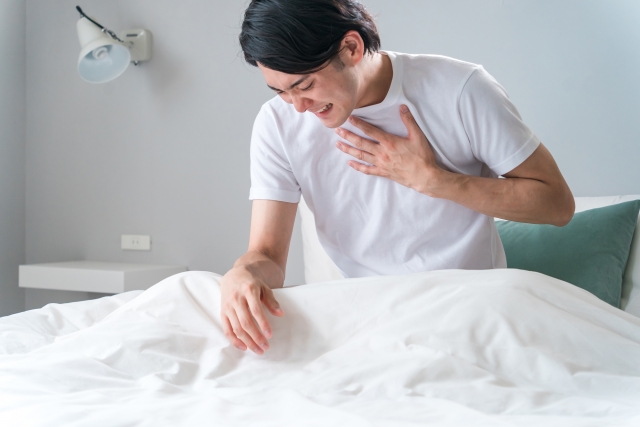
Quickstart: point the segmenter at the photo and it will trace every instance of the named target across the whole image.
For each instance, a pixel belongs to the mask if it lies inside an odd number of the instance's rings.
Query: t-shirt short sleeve
[[[299,203],[301,192],[282,143],[277,120],[270,107],[264,104],[255,120],[251,139],[250,154],[251,187],[249,199],[253,200],[260,199],[280,201],[292,203]]]
[[[485,164],[498,176],[508,173],[519,165],[531,155],[538,147],[540,142],[533,132],[525,125],[517,109],[509,99],[505,89],[488,73],[480,66],[473,71],[460,93],[459,106],[459,112],[470,142],[472,151],[477,159]]]

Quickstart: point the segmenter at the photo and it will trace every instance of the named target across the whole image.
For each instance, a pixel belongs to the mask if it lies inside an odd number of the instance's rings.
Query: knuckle
[[[255,295],[251,295],[248,299],[247,297],[247,302],[248,308],[251,313],[255,313],[258,309],[259,312],[261,305],[261,299],[259,294]]]
[[[261,312],[262,310],[260,306],[254,303],[248,305],[251,312],[254,316],[258,315],[257,316],[261,315]]]
[[[240,288],[243,294],[251,293],[254,287],[254,284],[250,282],[249,282],[242,284]]]

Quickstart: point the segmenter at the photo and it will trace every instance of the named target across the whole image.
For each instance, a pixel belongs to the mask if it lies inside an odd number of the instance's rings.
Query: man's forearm
[[[271,258],[266,254],[256,251],[249,251],[239,258],[234,264],[233,269],[241,268],[246,270],[261,280],[272,289],[283,287],[285,274],[282,268]]]
[[[568,188],[560,192],[557,187],[538,180],[526,178],[509,178],[503,179],[472,176],[443,171],[438,185],[430,190],[432,197],[447,199],[486,215],[519,222],[552,224],[558,226],[566,225],[572,217],[574,209],[574,201]]]

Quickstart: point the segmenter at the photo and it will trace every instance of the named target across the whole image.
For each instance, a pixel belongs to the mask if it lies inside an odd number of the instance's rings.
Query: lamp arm
[[[85,18],[100,28],[103,33],[107,34],[114,39],[122,43],[124,43],[124,41],[118,37],[117,36],[113,31],[108,29],[97,22],[84,13],[80,7],[81,6],[76,6],[76,10],[80,13],[81,17]]]

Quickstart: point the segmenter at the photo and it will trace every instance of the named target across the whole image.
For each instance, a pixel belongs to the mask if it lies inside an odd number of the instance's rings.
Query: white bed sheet
[[[143,293],[129,293],[87,302],[51,306],[0,319],[0,426],[32,426],[421,426],[425,425],[640,426],[640,319],[618,310],[577,287],[537,273],[504,269],[485,271],[438,271],[407,276],[342,280],[275,290],[286,317],[271,319],[274,331],[270,349],[263,357],[230,347],[220,327],[218,275],[205,272],[186,272],[167,279]]]

